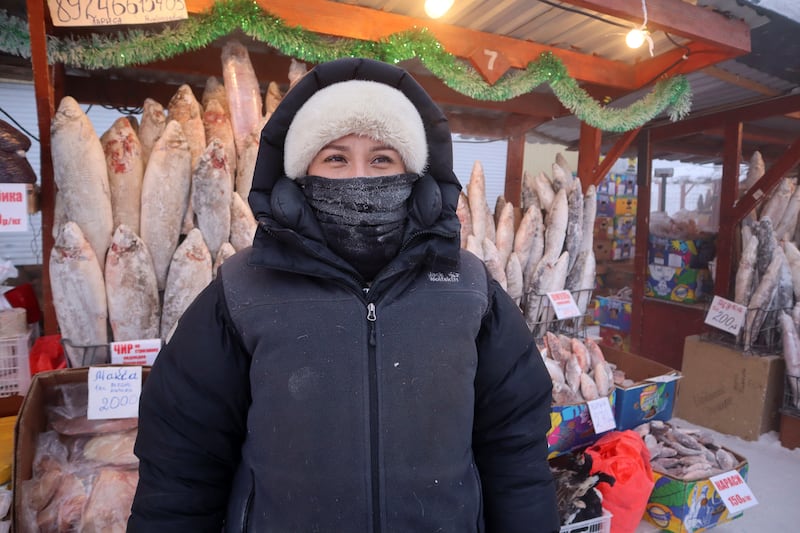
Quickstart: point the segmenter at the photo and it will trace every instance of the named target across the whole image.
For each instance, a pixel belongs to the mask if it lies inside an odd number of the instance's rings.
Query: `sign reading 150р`
[[[88,26],[153,23],[184,19],[188,18],[185,0],[47,0],[52,21],[55,26]]]

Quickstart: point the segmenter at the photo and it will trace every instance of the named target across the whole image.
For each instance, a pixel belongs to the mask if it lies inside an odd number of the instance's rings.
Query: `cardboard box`
[[[587,446],[595,442],[603,433],[596,435],[588,407],[585,402],[575,404],[553,405],[550,412],[551,427],[547,434],[548,446],[548,460],[579,448]],[[615,391],[608,398],[613,412],[615,403]]]
[[[596,217],[606,217],[613,218],[616,214],[616,197],[612,194],[602,194],[598,193],[596,203],[597,203],[596,212]]]
[[[686,481],[653,471],[655,485],[647,504],[644,518],[662,530],[677,533],[695,533],[707,530],[718,525],[741,517],[743,513],[730,515],[714,485],[708,478],[695,481]],[[746,460],[734,452],[730,452],[740,461],[736,469],[746,482],[749,466]]]
[[[608,347],[617,349],[623,351],[630,351],[631,346],[630,341],[630,333],[616,329],[600,326],[599,331],[600,338],[599,343],[603,348]]]
[[[617,261],[632,259],[635,254],[635,249],[634,242],[629,239],[612,239],[612,260]]]
[[[603,346],[602,351],[607,361],[614,364],[625,373],[626,377],[634,381],[633,385],[626,387],[616,386],[615,416],[618,430],[632,429],[643,423],[653,420],[669,421],[672,417],[679,380],[681,376],[680,372],[656,361],[621,350]]]
[[[597,240],[612,240],[614,233],[614,221],[613,217],[599,216],[595,218],[594,231],[594,238]]]
[[[638,188],[634,176],[633,180],[624,179],[616,183],[616,187],[615,191],[618,198],[621,197],[636,198],[638,195]]]
[[[610,261],[612,257],[611,241],[594,240],[593,245],[596,261]]]
[[[669,266],[650,264],[648,268],[648,274],[645,289],[645,296],[684,303],[694,303],[700,301],[712,292],[711,277],[708,269],[674,268]]]
[[[597,195],[615,195],[616,187],[616,180],[612,179],[611,175],[608,175],[597,185],[596,190]]]
[[[779,438],[783,447],[790,449],[800,448],[800,413],[796,410],[791,410],[783,409],[781,412]]]
[[[783,397],[785,363],[782,355],[769,355],[765,356],[747,355],[732,347],[701,339],[697,334],[685,338],[682,368],[682,379],[676,405],[676,416],[696,424],[749,440],[757,440],[762,433],[778,429],[779,411]]]
[[[631,215],[622,215],[614,217],[614,227],[613,236],[617,239],[634,239],[636,234],[636,217]]]
[[[598,296],[596,299],[598,303],[598,308],[597,319],[600,326],[620,330],[624,332],[629,332],[631,327],[632,306],[632,302],[613,297],[606,297]]]
[[[707,268],[708,261],[714,257],[714,238],[705,238],[689,240],[675,239],[650,234],[648,238],[648,263],[652,264],[669,266],[675,268]]]
[[[43,372],[34,376],[27,394],[24,399],[16,421],[13,470],[12,475],[14,487],[20,487],[22,482],[32,478],[32,469],[38,434],[48,430],[47,407],[53,404],[58,386],[79,383],[87,383],[89,367],[83,367]],[[12,511],[15,516],[22,516],[23,506],[20,491],[15,490],[13,496],[13,504]],[[146,380],[151,367],[142,367],[142,381]]]
[[[636,216],[638,200],[636,197],[616,197],[615,205],[615,209],[614,216],[625,215],[629,215]]]

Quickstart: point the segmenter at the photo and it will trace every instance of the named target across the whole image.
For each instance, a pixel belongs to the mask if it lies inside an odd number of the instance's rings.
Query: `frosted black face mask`
[[[333,179],[316,176],[307,176],[296,179],[320,224],[329,248],[359,271],[366,280],[371,281],[378,272],[395,257],[400,248],[408,214],[407,201],[411,195],[413,184],[419,177],[415,174],[401,174],[391,176]]]

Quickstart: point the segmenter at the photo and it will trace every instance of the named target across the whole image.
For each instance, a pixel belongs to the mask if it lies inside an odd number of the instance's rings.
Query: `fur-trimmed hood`
[[[285,96],[261,132],[260,145],[249,200],[250,205],[259,225],[253,248],[270,248],[269,253],[255,254],[253,259],[272,264],[289,261],[290,266],[298,264],[293,249],[299,247],[326,263],[341,266],[341,262],[332,261],[317,223],[297,183],[286,177],[284,166],[284,148],[287,132],[298,111],[318,91],[333,84],[350,80],[365,80],[383,83],[401,91],[416,108],[423,122],[428,146],[427,171],[417,182],[409,202],[409,220],[404,251],[412,249],[416,255],[456,261],[458,256],[460,225],[455,211],[461,187],[453,171],[451,135],[446,117],[425,91],[405,70],[386,63],[362,58],[345,58],[322,64],[309,71]]]

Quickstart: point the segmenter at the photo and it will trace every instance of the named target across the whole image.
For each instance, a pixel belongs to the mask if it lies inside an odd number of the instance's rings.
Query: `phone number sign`
[[[184,19],[188,18],[185,0],[47,0],[48,6],[54,26],[90,26],[123,25],[157,23]]]

